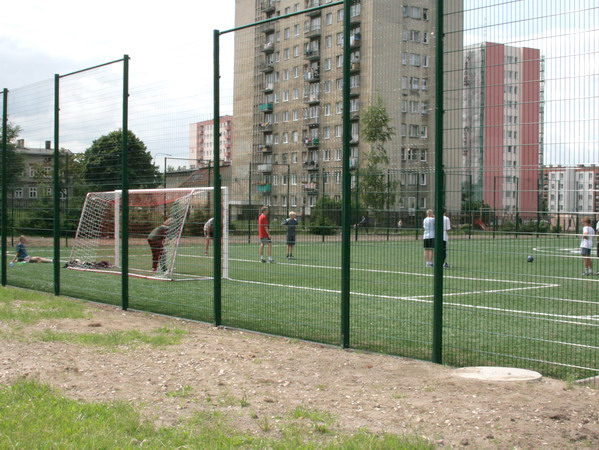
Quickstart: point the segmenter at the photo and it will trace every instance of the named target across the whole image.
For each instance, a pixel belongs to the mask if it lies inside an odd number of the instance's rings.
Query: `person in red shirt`
[[[260,246],[259,253],[261,262],[265,263],[266,261],[264,257],[264,246],[267,245],[268,261],[270,263],[275,263],[271,256],[272,250],[272,242],[270,237],[268,225],[269,225],[268,216],[269,210],[267,206],[261,207],[261,213],[258,219],[258,233],[260,241]]]

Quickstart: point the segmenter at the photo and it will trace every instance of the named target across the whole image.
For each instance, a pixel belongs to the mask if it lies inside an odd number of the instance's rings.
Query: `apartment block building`
[[[205,162],[210,161],[214,161],[213,147],[214,133],[214,127],[213,120],[189,124],[189,159]],[[220,117],[220,124],[219,128],[220,138],[220,160],[231,162],[233,145],[233,117],[229,115]]]
[[[543,78],[541,55],[538,49],[509,46],[497,43],[486,42],[466,47],[464,54],[463,131],[462,162],[464,169],[462,183],[462,200],[487,203],[493,210],[508,214],[521,212],[521,216],[533,215],[538,209],[538,191],[541,184],[539,168],[542,164]]]
[[[236,27],[281,16],[283,17],[235,34],[235,71],[233,113],[235,120],[232,201],[240,205],[251,203],[298,209],[308,215],[318,199],[324,195],[337,200],[341,198],[342,161],[343,67],[343,7],[339,5],[316,9],[312,8],[329,4],[332,0],[237,0],[236,5]],[[396,135],[385,146],[390,162],[383,170],[398,183],[393,208],[413,213],[434,205],[434,88],[436,40],[434,36],[435,0],[412,0],[400,3],[394,0],[354,0],[350,10],[350,116],[351,127],[350,164],[354,181],[364,167],[365,155],[370,147],[361,137],[362,113],[381,97]],[[447,61],[447,82],[454,85],[455,95],[446,109],[454,124],[460,121],[462,60],[458,57]],[[448,152],[444,156],[445,165],[458,166],[461,127],[455,127],[455,131],[446,134]],[[459,208],[459,179],[447,190],[446,203],[450,208]],[[447,38],[446,47],[462,49],[462,33],[453,33]],[[453,12],[461,10],[461,0],[447,5]],[[284,16],[306,10],[304,14]],[[460,14],[456,13],[453,20],[460,20]]]
[[[547,209],[551,213],[568,213],[572,212],[591,213],[595,213],[599,212],[599,166],[591,165],[581,165],[577,166],[547,166],[543,168],[544,176],[544,193]]]

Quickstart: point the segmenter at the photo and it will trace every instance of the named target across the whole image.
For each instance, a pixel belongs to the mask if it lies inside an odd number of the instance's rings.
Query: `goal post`
[[[203,224],[214,215],[214,188],[198,188],[148,189],[129,190],[129,276],[166,280],[182,280],[211,279],[213,275],[213,261],[211,255],[205,255]],[[75,240],[67,266],[72,269],[112,273],[120,273],[122,265],[120,256],[122,247],[121,215],[122,211],[122,190],[88,193],[82,211]],[[222,278],[228,278],[229,242],[228,192],[224,186],[221,190],[222,216]]]

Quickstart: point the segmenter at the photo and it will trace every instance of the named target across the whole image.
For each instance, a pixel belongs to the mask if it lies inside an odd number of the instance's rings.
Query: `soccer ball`
[[[531,255],[530,254],[527,258],[528,263],[529,262],[533,262],[534,261],[534,257]]]

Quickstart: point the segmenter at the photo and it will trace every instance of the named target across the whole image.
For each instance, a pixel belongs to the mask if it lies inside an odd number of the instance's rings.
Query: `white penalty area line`
[[[599,321],[599,316],[575,316],[547,313],[529,311],[506,309],[504,308],[446,302],[444,305],[480,310],[500,312],[514,314],[530,315],[545,318],[563,319],[576,320],[595,320]],[[235,279],[231,278],[230,281],[242,283],[298,290],[304,290],[339,295],[342,291],[335,289],[330,289],[301,286],[278,283],[272,283],[257,281]],[[349,295],[390,300],[401,300],[418,303],[432,304],[434,300],[429,300],[430,296],[396,296],[356,292],[351,291]],[[582,325],[591,325],[583,322],[574,322],[564,321],[564,323],[572,323]],[[547,286],[539,286],[535,288],[543,288]],[[480,291],[476,293],[485,293],[485,291]],[[469,293],[464,293],[463,296]],[[592,326],[599,326],[599,324],[595,325]]]

